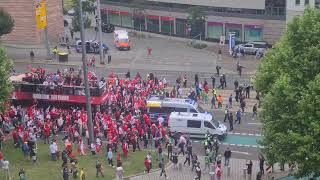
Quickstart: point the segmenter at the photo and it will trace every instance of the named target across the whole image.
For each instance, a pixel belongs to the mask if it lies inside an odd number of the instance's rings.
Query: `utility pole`
[[[82,55],[83,71],[85,88],[86,102],[87,118],[87,122],[89,134],[89,142],[90,144],[94,142],[93,129],[92,113],[90,99],[90,93],[88,79],[88,71],[86,53],[85,43],[84,24],[83,20],[82,1],[84,0],[77,0],[79,1],[80,21],[80,30],[82,51]]]
[[[104,60],[103,56],[104,50],[103,52],[103,48],[102,44],[103,46],[102,35],[102,29],[101,24],[102,26],[101,19],[101,13],[100,4],[100,0],[97,0],[97,13],[98,19],[97,17],[97,22],[99,37],[100,55],[100,64],[104,64]]]
[[[44,43],[46,44],[47,58],[48,60],[52,58],[51,57],[50,53],[51,55],[50,50],[49,40],[48,33],[48,29],[47,25],[44,29],[45,39],[46,42]]]

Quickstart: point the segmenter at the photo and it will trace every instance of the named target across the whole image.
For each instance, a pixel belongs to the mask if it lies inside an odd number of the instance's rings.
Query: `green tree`
[[[87,0],[82,2],[83,18],[84,24],[84,28],[89,28],[91,25],[91,21],[88,16],[88,13],[92,13],[95,11],[94,0]],[[72,23],[73,31],[76,32],[80,31],[80,12],[78,0],[73,0],[72,6],[75,12],[75,14],[72,19]]]
[[[187,8],[188,15],[187,20],[189,24],[193,25],[205,22],[206,17],[207,19],[207,14],[205,10],[204,12],[204,9],[198,6],[194,6],[192,7],[188,9]]]
[[[4,9],[0,8],[0,37],[5,34],[9,34],[12,30],[14,26],[14,21],[13,19],[8,12],[7,13]]]
[[[270,164],[278,162],[283,163],[293,163],[298,166],[298,170],[295,175],[298,177],[309,176],[320,177],[320,127],[320,89],[319,91],[320,80],[320,11],[313,9],[306,9],[303,16],[294,18],[292,22],[288,24],[287,30],[281,39],[266,55],[263,59],[256,75],[255,84],[258,91],[262,92],[263,96],[262,109],[259,115],[263,124],[263,137],[261,144],[266,147],[263,150]]]
[[[10,72],[13,66],[12,62],[9,60],[3,48],[0,48],[0,88],[0,111],[4,111],[5,109],[5,105],[4,105],[8,100],[12,91],[12,84],[10,80],[9,81],[10,73]]]

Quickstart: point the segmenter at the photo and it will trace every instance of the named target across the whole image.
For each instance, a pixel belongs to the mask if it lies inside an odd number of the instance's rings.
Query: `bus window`
[[[160,111],[162,111],[160,107],[149,107],[149,113],[163,113]]]
[[[175,111],[175,108],[173,107],[162,107],[162,113],[165,113],[170,114],[170,113]]]

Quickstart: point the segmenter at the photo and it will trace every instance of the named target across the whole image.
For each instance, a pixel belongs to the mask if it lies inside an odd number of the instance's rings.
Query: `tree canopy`
[[[205,11],[201,7],[197,6],[194,6],[192,7],[187,10],[188,14],[188,15],[187,19],[189,24],[195,24],[199,23],[204,22],[207,17],[207,15]]]
[[[0,37],[5,34],[9,34],[12,30],[14,26],[14,21],[13,19],[8,12],[7,13],[4,9],[0,8]]]
[[[0,47],[0,87],[0,111],[6,110],[5,109],[5,102],[7,102],[10,95],[12,91],[12,84],[9,79],[10,75],[10,72],[12,68],[12,63],[8,58],[6,54],[4,49]]]
[[[88,16],[87,13],[93,13],[95,10],[94,0],[87,0],[82,2],[83,18],[84,24],[84,28],[89,28],[91,25],[91,21]],[[72,19],[72,23],[73,31],[76,32],[80,31],[80,12],[78,0],[73,0],[72,7],[74,8],[75,14]]]
[[[303,15],[299,17],[295,17],[292,22],[288,24],[287,30],[279,42],[271,49],[267,53],[259,66],[255,81],[256,88],[263,94],[263,99],[262,108],[260,115],[263,125],[263,133],[264,137],[261,143],[265,147],[262,151],[266,154],[268,161],[272,164],[277,162],[286,163],[294,163],[298,166],[298,170],[294,176],[301,177],[307,176],[320,177],[320,78],[320,11],[315,9],[306,9]]]

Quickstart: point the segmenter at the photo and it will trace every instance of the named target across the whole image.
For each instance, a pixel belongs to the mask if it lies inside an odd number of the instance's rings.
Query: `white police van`
[[[167,119],[171,112],[179,112],[200,113],[205,113],[205,110],[196,102],[189,99],[171,98],[162,98],[159,96],[151,96],[147,101],[147,111],[151,119],[154,121],[160,116],[164,118],[165,119]]]
[[[177,112],[172,112],[169,117],[168,124],[169,127],[171,132],[176,132],[184,134],[190,134],[190,137],[199,138],[204,138],[205,134],[208,132],[212,135],[218,137],[220,140],[224,138],[227,134],[227,128],[225,125],[218,121],[213,120],[211,115],[207,113],[199,113]]]

